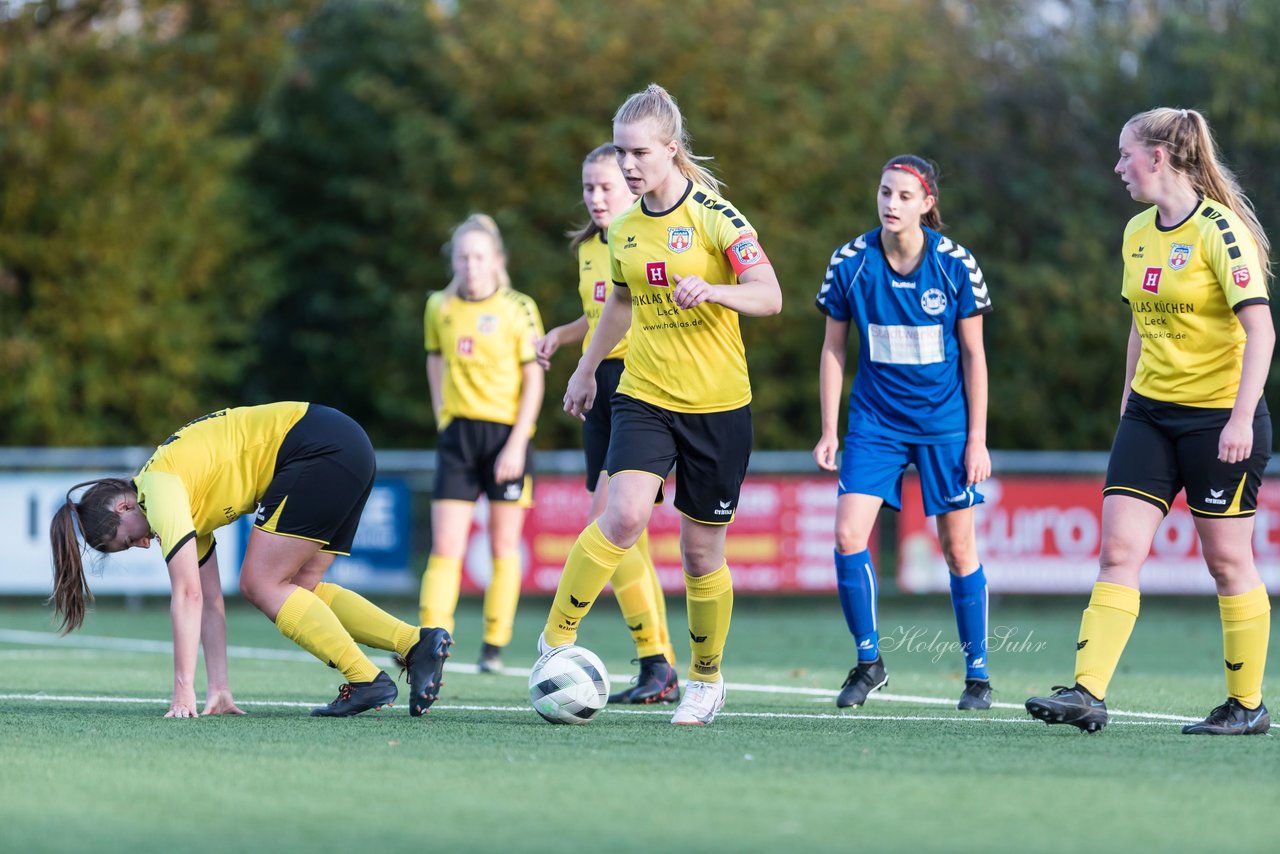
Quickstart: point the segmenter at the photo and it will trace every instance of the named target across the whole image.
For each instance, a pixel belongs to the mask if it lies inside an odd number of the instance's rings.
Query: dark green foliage
[[[782,315],[743,321],[756,396],[758,447],[807,448],[818,435],[816,364],[823,323],[811,303],[831,249],[876,224],[873,193],[881,164],[895,153],[914,152],[939,162],[947,233],[978,255],[997,307],[985,324],[991,377],[990,445],[1002,448],[1102,449],[1109,444],[1118,408],[1129,314],[1118,298],[1122,228],[1139,209],[1111,173],[1120,126],[1131,114],[1158,104],[1203,109],[1266,227],[1280,223],[1280,177],[1268,167],[1280,140],[1280,85],[1269,39],[1280,29],[1280,5],[1242,0],[1026,3],[1003,0],[630,2],[464,0],[454,3],[259,0],[253,3],[142,3],[138,27],[121,27],[123,3],[26,4],[0,22],[0,437],[7,444],[148,442],[202,411],[230,403],[301,397],[340,406],[362,421],[381,447],[433,445],[420,324],[426,294],[449,280],[440,249],[453,225],[475,210],[493,214],[505,232],[514,286],[536,297],[548,327],[572,320],[580,311],[564,230],[585,220],[578,193],[580,158],[611,135],[611,116],[624,97],[654,79],[679,98],[698,153],[712,155],[729,197],[755,223],[784,287]],[[558,408],[575,356],[566,349],[553,364],[537,441],[543,448],[576,446],[579,430]]]

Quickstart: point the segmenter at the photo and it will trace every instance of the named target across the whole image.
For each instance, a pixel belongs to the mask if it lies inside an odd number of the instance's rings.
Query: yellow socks
[[[323,582],[317,584],[313,593],[326,604],[357,643],[406,655],[419,638],[419,628],[398,619],[358,594],[335,584]]]
[[[546,642],[552,646],[575,643],[579,623],[612,576],[626,552],[605,538],[596,523],[592,522],[581,534],[570,551],[544,630]]]
[[[333,666],[343,673],[348,682],[371,682],[381,671],[361,651],[332,610],[316,594],[298,586],[279,609],[275,622],[281,634],[293,641],[321,661]]]
[[[676,666],[676,657],[669,630],[667,616],[665,595],[651,556],[648,531],[645,530],[633,548],[641,553],[646,566],[651,570],[646,576],[653,590],[653,597],[656,609],[658,632],[658,641],[669,664]]]
[[[1249,709],[1256,709],[1262,702],[1261,688],[1266,660],[1270,628],[1270,605],[1265,586],[1261,585],[1245,593],[1232,596],[1218,596],[1222,624],[1227,693]]]
[[[655,573],[652,564],[646,561],[647,549],[642,553],[639,542],[627,551],[614,573],[611,582],[626,624],[631,633],[639,658],[655,655],[665,655],[666,649],[661,630],[664,626],[653,594]]]
[[[1075,681],[1099,699],[1103,698],[1138,617],[1140,596],[1137,589],[1106,582],[1096,582],[1087,608],[1083,613],[1077,647]]]
[[[688,617],[693,658],[689,672],[689,678],[697,681],[720,682],[720,664],[729,629],[733,602],[732,580],[727,564],[706,576],[696,577],[685,574]]]
[[[483,643],[504,648],[511,640],[514,619],[517,607],[522,578],[519,555],[502,557],[493,556],[492,578],[485,592],[483,606],[484,630]],[[456,604],[457,595],[455,586],[454,600]]]
[[[426,627],[441,627],[452,633],[454,626],[454,615],[459,595],[462,562],[460,558],[447,558],[432,554],[424,571],[420,594],[420,625]]]

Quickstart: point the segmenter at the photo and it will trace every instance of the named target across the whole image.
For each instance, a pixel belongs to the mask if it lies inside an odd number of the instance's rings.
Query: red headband
[[[928,182],[920,171],[905,163],[894,163],[885,167],[884,171],[888,172],[891,168],[907,172],[917,178],[925,189],[927,197],[932,195],[932,191]]]

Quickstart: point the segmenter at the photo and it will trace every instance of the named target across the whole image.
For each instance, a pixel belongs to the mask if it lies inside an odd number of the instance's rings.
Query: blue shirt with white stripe
[[[850,397],[849,434],[887,437],[920,444],[943,444],[967,439],[967,410],[956,330],[958,320],[992,311],[987,285],[975,258],[963,247],[937,232],[924,227],[926,242],[923,260],[915,271],[904,275],[893,270],[884,256],[878,227],[834,251],[816,302],[818,309],[834,320],[852,322],[860,333],[858,367]]]

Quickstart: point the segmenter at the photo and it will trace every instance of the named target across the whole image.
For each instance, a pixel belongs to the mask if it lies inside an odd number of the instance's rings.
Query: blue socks
[[[963,648],[966,664],[966,679],[988,679],[987,671],[988,597],[987,584],[981,564],[976,571],[966,576],[949,575],[953,609],[955,614],[959,638]]]
[[[876,616],[878,587],[870,553],[868,549],[852,555],[845,555],[835,551],[835,558],[839,598],[847,625],[857,644],[857,657],[859,662],[873,662],[878,656],[878,628]]]

